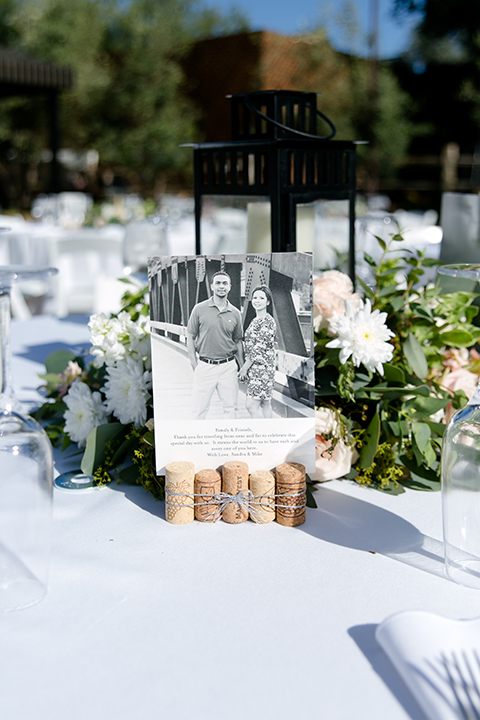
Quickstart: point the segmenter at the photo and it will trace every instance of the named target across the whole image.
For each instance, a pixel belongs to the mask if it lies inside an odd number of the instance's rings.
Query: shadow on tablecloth
[[[443,543],[429,536],[424,535],[413,525],[398,515],[367,502],[321,487],[315,497],[320,500],[318,509],[307,514],[307,523],[300,528],[315,537],[334,544],[364,551],[381,554],[437,576],[446,579],[444,572]]]
[[[401,705],[412,720],[428,720],[408,688],[376,640],[375,635],[377,625],[373,624],[366,624],[351,627],[348,631],[349,635],[354,641],[370,663],[372,668],[385,684]]]

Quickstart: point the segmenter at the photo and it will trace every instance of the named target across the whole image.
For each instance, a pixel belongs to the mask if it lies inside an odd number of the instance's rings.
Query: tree
[[[403,86],[411,92],[414,98],[416,118],[424,125],[425,133],[418,140],[427,152],[450,141],[454,141],[461,145],[464,152],[473,152],[479,140],[480,118],[480,3],[476,0],[395,0],[396,13],[417,13],[419,20],[415,37],[409,50],[396,70]]]
[[[478,34],[480,27],[480,4],[475,0],[395,0],[395,12],[399,14],[407,12],[419,15],[418,35],[425,41],[430,41],[447,40],[454,47],[473,58],[477,57],[479,50],[479,43]]]
[[[319,29],[296,43],[299,74],[302,79],[302,88],[307,91],[321,92],[319,107],[333,120],[337,130],[337,138],[368,141],[368,145],[358,145],[358,160],[360,184],[365,191],[376,191],[378,182],[395,176],[397,165],[406,153],[415,129],[409,117],[409,97],[401,88],[391,69],[385,64],[379,65],[377,77],[378,89],[372,104],[371,79],[371,62],[363,58],[334,51],[327,39],[324,29]]]
[[[0,0],[0,35],[8,46],[51,62],[72,67],[75,73],[75,86],[62,96],[62,143],[75,150],[95,149],[99,152],[101,169],[125,177],[135,189],[149,196],[164,185],[168,176],[189,167],[191,158],[179,145],[195,138],[195,112],[183,92],[183,76],[180,61],[194,39],[203,32],[241,22],[235,14],[230,20],[202,10],[194,0],[68,0]],[[46,142],[45,133],[38,129],[38,123],[29,126],[29,154],[33,160]],[[13,146],[19,143],[13,131],[12,108],[3,106],[0,115],[0,139],[10,132]],[[21,105],[23,113],[31,102],[23,100]]]

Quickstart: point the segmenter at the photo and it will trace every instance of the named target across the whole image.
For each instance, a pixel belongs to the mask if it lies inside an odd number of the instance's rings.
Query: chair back
[[[63,235],[51,238],[51,264],[59,269],[56,285],[56,314],[61,317],[77,313],[94,313],[99,311],[96,302],[104,278],[116,279],[124,275],[122,256],[123,228],[118,225],[118,231],[111,232],[109,228],[96,229],[90,228],[68,231]],[[118,307],[112,307],[111,311],[117,311]]]

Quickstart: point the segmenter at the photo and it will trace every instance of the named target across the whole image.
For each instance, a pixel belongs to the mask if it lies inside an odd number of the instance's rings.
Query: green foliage
[[[396,167],[406,154],[415,130],[410,118],[410,98],[400,85],[391,69],[385,64],[378,69],[378,90],[374,104],[372,100],[372,67],[370,62],[361,57],[337,53],[331,46],[325,27],[319,27],[312,33],[298,40],[295,61],[299,69],[299,80],[303,91],[321,92],[318,107],[332,119],[337,130],[337,138],[368,141],[368,145],[358,145],[357,150],[359,177],[363,176],[372,155],[372,145],[376,147],[378,168],[383,177],[395,176]],[[331,24],[325,18],[324,25],[348,26],[341,29],[349,36],[348,45],[355,48],[355,37],[359,34],[348,3],[343,3],[337,18]]]
[[[169,174],[180,171],[191,172],[191,154],[179,144],[196,140],[196,111],[184,93],[185,80],[181,65],[182,59],[195,39],[222,29],[246,27],[238,11],[225,16],[203,8],[194,0],[54,0],[0,0],[0,40],[11,49],[73,69],[75,82],[71,90],[62,94],[61,145],[80,151],[93,148],[99,152],[101,170],[126,177],[136,190],[150,197]],[[29,160],[32,168],[38,166],[41,150],[49,146],[46,101],[43,97],[27,99],[20,97],[2,101],[0,112],[0,163],[2,140]],[[12,169],[11,183],[17,178]]]
[[[391,492],[400,485],[425,490],[439,489],[440,485],[440,462],[442,439],[445,426],[441,420],[445,409],[450,402],[454,408],[462,407],[466,400],[463,391],[449,392],[441,384],[444,367],[445,352],[451,352],[453,348],[472,348],[480,338],[480,331],[472,322],[478,311],[473,304],[475,293],[458,292],[442,295],[439,285],[420,286],[428,261],[422,252],[412,252],[403,257],[390,253],[402,235],[394,235],[390,244],[378,238],[382,254],[378,264],[370,257],[365,257],[374,275],[372,285],[362,284],[366,296],[372,301],[372,308],[387,313],[387,325],[395,334],[392,340],[394,352],[392,361],[384,365],[384,376],[380,380],[377,374],[367,373],[363,367],[352,367],[350,359],[344,369],[339,363],[338,350],[328,349],[326,330],[316,333],[316,405],[332,408],[341,416],[347,418],[359,456],[352,475],[358,482]],[[346,376],[353,395],[345,392]]]
[[[156,476],[154,433],[148,424],[140,428],[111,421],[101,425],[94,427],[87,438],[86,447],[82,454],[81,467],[82,472],[93,476],[97,485],[104,485],[115,479],[119,482],[141,485],[157,499],[164,499],[164,478]],[[73,443],[63,429],[65,425],[64,414],[67,408],[62,398],[77,376],[73,375],[69,377],[65,371],[69,362],[73,361],[79,365],[82,380],[93,390],[102,392],[106,377],[105,367],[96,368],[91,362],[85,370],[85,359],[70,352],[61,350],[53,353],[46,360],[46,373],[41,375],[48,400],[33,414],[35,418],[44,425],[48,436],[54,446],[64,449]],[[126,291],[123,297],[120,312],[127,311],[135,322],[140,316],[149,315],[148,289],[131,280],[125,279]]]
[[[404,469],[399,465],[395,463],[395,454],[392,445],[386,441],[376,448],[375,459],[367,468],[360,467],[355,479],[359,484],[376,487],[387,492],[402,492],[401,486],[399,489],[399,480],[404,476]]]
[[[113,450],[112,443],[121,435],[125,433],[125,427],[119,423],[109,423],[104,425],[100,425],[92,429],[88,437],[85,452],[82,459],[81,466],[82,472],[87,475],[92,475],[97,468],[104,465],[107,461],[106,454],[108,449],[111,453]]]

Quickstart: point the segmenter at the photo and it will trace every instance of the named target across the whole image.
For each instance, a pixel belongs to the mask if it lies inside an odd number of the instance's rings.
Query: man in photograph
[[[216,389],[223,407],[223,417],[232,419],[236,417],[238,393],[237,360],[240,368],[244,362],[242,341],[243,335],[242,318],[240,312],[228,299],[231,286],[230,276],[223,270],[213,276],[211,284],[212,296],[207,300],[197,304],[192,310],[187,328],[187,345],[190,362],[194,373],[192,396],[192,419],[205,419],[208,412],[213,395]]]

